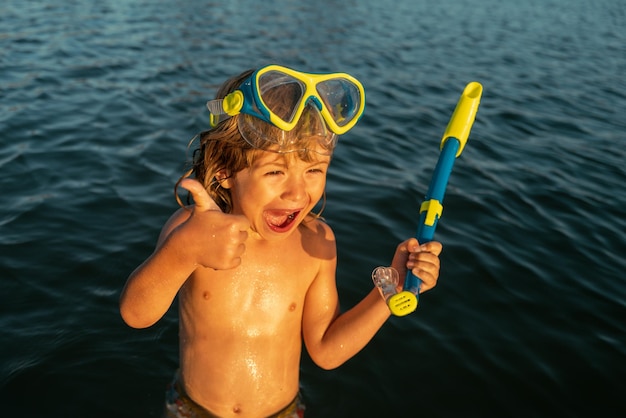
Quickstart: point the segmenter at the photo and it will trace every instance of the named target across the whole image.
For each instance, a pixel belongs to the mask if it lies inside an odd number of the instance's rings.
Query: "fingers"
[[[248,235],[247,231],[249,224],[244,216],[221,214],[219,216],[224,217],[228,219],[228,224],[222,228],[213,230],[211,234],[212,239],[204,239],[204,244],[202,248],[201,264],[206,267],[210,267],[219,270],[229,269],[237,267],[241,264],[242,260],[241,258],[246,250],[246,242]]]
[[[245,243],[240,243],[229,250],[227,249],[224,250],[225,254],[222,258],[218,258],[219,252],[213,253],[215,254],[211,256],[216,260],[214,262],[212,259],[210,264],[206,264],[205,267],[209,267],[213,268],[217,270],[226,270],[238,267],[242,261],[242,257],[245,252],[246,248]]]
[[[180,186],[181,187],[189,191],[192,195],[193,199],[195,203],[195,210],[202,212],[213,210],[221,211],[219,207],[209,195],[205,188],[201,183],[194,179],[187,178],[181,181]]]
[[[222,212],[219,207],[210,196],[201,183],[194,179],[187,178],[181,181],[179,186],[189,191],[193,198],[195,205],[192,213],[180,227],[179,232],[185,236],[185,248],[193,255],[193,259],[196,265],[221,270],[235,268],[241,264],[241,258],[246,250],[245,244],[250,226],[248,219],[243,215],[231,214]]]
[[[410,253],[406,265],[412,272],[415,276],[419,277],[422,282],[420,289],[420,293],[429,290],[436,286],[439,277],[440,265],[439,255],[442,250],[442,244],[438,242],[434,241],[419,245],[415,239],[411,239],[407,241],[406,247]]]
[[[441,254],[442,250],[442,243],[435,241],[431,241],[423,244],[419,244],[416,238],[411,238],[406,241],[406,251],[413,253],[414,252],[426,252],[431,253],[437,256]]]
[[[440,265],[438,257],[431,253],[424,252],[420,253],[411,254],[407,263],[407,266],[415,276],[419,277],[422,282],[420,288],[420,292],[423,292],[436,286],[439,275]]]

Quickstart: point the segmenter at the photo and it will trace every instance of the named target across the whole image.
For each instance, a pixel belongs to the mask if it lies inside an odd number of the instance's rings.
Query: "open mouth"
[[[295,220],[300,212],[300,211],[271,210],[273,211],[265,211],[265,219],[268,226],[273,230],[277,232],[283,232],[289,230]]]

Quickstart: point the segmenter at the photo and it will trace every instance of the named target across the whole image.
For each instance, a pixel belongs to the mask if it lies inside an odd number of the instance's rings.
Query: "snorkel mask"
[[[276,65],[270,65],[253,72],[237,89],[224,98],[207,102],[207,107],[211,115],[211,126],[214,127],[224,120],[239,114],[238,129],[245,141],[255,148],[266,148],[261,145],[269,143],[275,145],[279,152],[289,152],[306,138],[315,137],[323,149],[331,153],[337,141],[337,136],[345,133],[355,125],[364,111],[365,97],[361,83],[353,77],[345,73],[313,74],[300,72]]]

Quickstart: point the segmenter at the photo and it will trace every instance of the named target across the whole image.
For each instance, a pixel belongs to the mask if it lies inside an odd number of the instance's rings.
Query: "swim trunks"
[[[166,387],[166,397],[164,418],[220,418],[212,413],[191,399],[186,393],[180,382],[179,376],[179,372],[177,372],[172,382]],[[291,403],[280,411],[267,418],[303,418],[305,407],[302,401],[300,393],[298,394]]]

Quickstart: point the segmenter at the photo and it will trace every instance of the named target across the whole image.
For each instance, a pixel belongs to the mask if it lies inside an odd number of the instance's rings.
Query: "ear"
[[[232,186],[232,179],[229,170],[223,169],[225,170],[221,170],[216,173],[215,178],[222,188],[226,189],[230,189]]]

